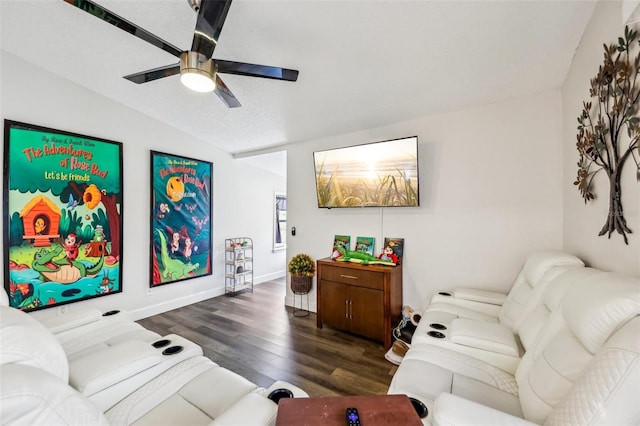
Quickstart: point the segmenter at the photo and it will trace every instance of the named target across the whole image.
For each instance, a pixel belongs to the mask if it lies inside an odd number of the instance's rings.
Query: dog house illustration
[[[32,241],[35,247],[41,247],[50,246],[50,240],[59,238],[59,224],[61,215],[61,211],[54,203],[44,196],[36,196],[28,203],[24,207],[20,212],[20,216],[23,222],[24,232],[23,239]]]
[[[99,242],[90,242],[86,244],[85,249],[85,255],[88,257],[99,257],[108,254],[106,243],[106,241]]]

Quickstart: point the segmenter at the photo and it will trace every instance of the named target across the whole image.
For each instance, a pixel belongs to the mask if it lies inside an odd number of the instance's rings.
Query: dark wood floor
[[[244,293],[235,297],[221,296],[138,321],[145,327],[162,335],[174,333],[189,339],[202,346],[205,355],[218,364],[243,376],[260,386],[267,387],[277,380],[284,380],[299,386],[313,396],[385,394],[396,367],[384,359],[385,351],[381,344],[344,333],[325,327],[321,329],[316,328],[316,317],[313,312],[307,317],[293,317],[291,308],[284,306],[285,282],[284,278],[255,285],[253,293]]]

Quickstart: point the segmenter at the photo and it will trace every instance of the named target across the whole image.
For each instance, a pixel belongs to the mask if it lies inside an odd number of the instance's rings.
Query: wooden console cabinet
[[[402,266],[365,265],[347,262],[340,262],[329,259],[319,259],[317,263],[317,327],[321,329],[325,325],[382,342],[387,349],[392,344],[392,330],[398,323],[401,317],[402,303]]]

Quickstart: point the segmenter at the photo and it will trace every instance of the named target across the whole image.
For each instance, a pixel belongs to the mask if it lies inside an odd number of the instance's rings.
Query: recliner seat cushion
[[[452,383],[446,382],[436,390],[432,390],[437,377],[452,378],[451,374],[455,373],[469,377],[514,395],[518,396],[518,387],[514,376],[498,368],[470,356],[441,347],[427,344],[417,344],[412,346],[405,356],[398,370],[392,379],[389,389],[390,393],[398,393],[411,392],[419,395],[427,392],[435,395],[442,391],[449,391]]]
[[[91,396],[129,378],[162,362],[162,355],[151,346],[141,341],[134,340],[110,347],[108,351],[100,353],[96,352],[70,362],[70,385],[86,396]]]
[[[182,362],[147,383],[104,413],[111,424],[155,425],[160,418],[164,424],[184,424],[184,419],[189,419],[192,424],[207,424],[220,417],[229,419],[232,414],[224,414],[228,410],[242,413],[241,417],[235,419],[236,424],[268,424],[277,411],[277,405],[262,395],[257,399],[246,396],[258,390],[257,386],[244,378],[226,369],[220,367],[206,357],[193,357]],[[236,404],[245,406],[244,411],[236,408]]]

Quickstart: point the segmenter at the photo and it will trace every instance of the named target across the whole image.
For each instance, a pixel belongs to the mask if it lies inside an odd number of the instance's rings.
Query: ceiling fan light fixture
[[[210,76],[201,73],[196,70],[189,70],[182,73],[181,76],[181,81],[183,85],[192,90],[198,92],[205,93],[213,91],[215,88],[215,83]]]
[[[202,55],[197,52],[183,52],[180,58],[180,63],[181,83],[193,91],[204,93],[213,91],[216,87],[215,79],[216,69],[212,59],[207,59]]]

